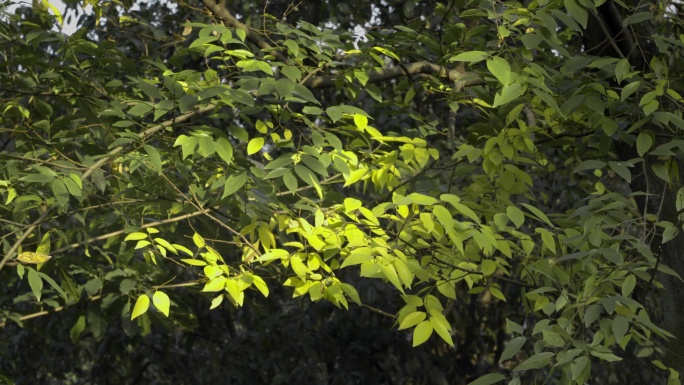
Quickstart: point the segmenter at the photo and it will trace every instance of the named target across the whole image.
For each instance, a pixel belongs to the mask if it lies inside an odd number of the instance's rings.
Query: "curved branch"
[[[484,83],[479,76],[473,73],[466,72],[460,69],[453,69],[447,70],[447,68],[430,62],[422,61],[399,66],[390,67],[380,70],[369,72],[367,83],[376,83],[385,81],[404,76],[438,73],[441,77],[445,77],[455,83],[455,89],[459,90],[467,86],[479,85]],[[334,87],[338,77],[334,76],[314,76],[303,83],[307,88],[321,88]]]
[[[278,60],[284,63],[288,63],[288,58],[256,34],[246,25],[242,23],[233,16],[227,10],[222,4],[218,4],[212,0],[202,0],[202,2],[205,6],[208,9],[222,21],[235,28],[245,31],[247,39],[276,58]]]
[[[53,210],[49,210],[44,213],[35,221],[31,225],[22,236],[20,236],[18,240],[14,243],[7,253],[0,262],[0,271],[19,248],[24,240],[30,236],[37,227]]]

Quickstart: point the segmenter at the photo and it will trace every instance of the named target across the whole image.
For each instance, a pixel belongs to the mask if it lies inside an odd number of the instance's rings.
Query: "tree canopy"
[[[681,3],[595,0],[310,1],[69,1],[63,14],[48,0],[36,1],[0,18],[0,361],[0,383],[91,384],[261,383],[400,384],[618,384],[654,381],[676,385],[684,368],[684,316],[682,309],[684,171],[678,168],[683,156],[684,8]],[[77,26],[72,34],[63,33],[66,23]]]

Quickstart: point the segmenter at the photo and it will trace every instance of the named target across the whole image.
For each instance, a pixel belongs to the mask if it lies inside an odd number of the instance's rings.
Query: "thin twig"
[[[202,0],[202,2],[216,17],[233,27],[245,31],[247,39],[256,45],[261,49],[272,55],[278,60],[284,63],[288,63],[288,59],[284,54],[277,50],[251,30],[247,25],[242,23],[231,14],[227,10],[222,4],[218,4],[212,0]]]
[[[160,176],[166,180],[176,191],[179,194],[190,204],[207,217],[218,224],[222,227],[241,239],[245,245],[249,247],[255,252],[257,256],[261,256],[261,254],[257,247],[253,244],[241,233],[229,226],[219,219],[212,215],[205,209],[201,205],[198,201],[193,201],[174,184],[164,173],[160,173]]]
[[[384,316],[388,318],[394,319],[397,317],[396,316],[377,308],[371,306],[366,304],[362,304],[362,307],[366,308],[376,313]]]
[[[24,240],[29,237],[38,226],[42,223],[43,219],[47,217],[53,210],[48,210],[42,214],[24,233],[12,246],[4,257],[0,262],[0,271],[13,255],[19,248]]]
[[[189,119],[196,115],[205,113],[213,110],[215,106],[213,103],[193,111],[188,112],[173,119],[168,120],[149,128],[141,133],[139,134],[141,140],[144,140],[158,131],[164,128],[172,126],[176,123],[179,123]],[[107,156],[104,157],[88,168],[81,177],[82,181],[86,179],[96,170],[109,161],[112,156],[118,154],[124,150],[126,146],[122,145],[116,147],[108,152]]]

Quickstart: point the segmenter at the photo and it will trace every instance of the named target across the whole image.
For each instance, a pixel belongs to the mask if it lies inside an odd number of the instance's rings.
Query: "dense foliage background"
[[[614,0],[452,1],[243,1],[147,2],[86,0],[68,2],[64,15],[47,1],[36,1],[0,18],[0,47],[0,382],[57,384],[298,383],[363,384],[615,384],[652,382],[676,385],[684,365],[684,328],[681,249],[684,194],[681,183],[684,26],[682,4],[666,1],[646,3]],[[78,26],[73,34],[62,33],[64,23]]]

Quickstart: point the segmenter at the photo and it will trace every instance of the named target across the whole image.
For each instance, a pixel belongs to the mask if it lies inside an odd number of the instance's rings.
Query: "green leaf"
[[[635,275],[631,274],[625,278],[625,279],[622,285],[621,291],[623,296],[625,297],[629,297],[633,291],[636,286],[637,280]]]
[[[8,196],[6,200],[5,205],[7,206],[16,198],[17,194],[15,189],[13,188],[8,188]]]
[[[170,300],[167,294],[159,290],[154,293],[152,300],[156,308],[163,314],[168,317],[170,308]],[[136,305],[137,307],[137,302]]]
[[[451,326],[446,319],[442,314],[434,310],[430,310],[430,321],[432,325],[435,332],[450,346],[454,347],[453,341],[450,332],[452,330]]]
[[[373,258],[371,254],[360,252],[354,252],[346,257],[342,263],[340,267],[341,268],[360,264],[364,262],[372,260]]]
[[[514,206],[508,206],[506,209],[506,213],[508,217],[513,223],[516,227],[516,228],[520,228],[523,224],[525,219],[524,213],[518,208]]]
[[[504,350],[499,361],[501,363],[515,356],[520,350],[527,340],[527,338],[522,336],[511,339],[513,340],[509,341]]]
[[[638,137],[636,143],[637,148],[637,152],[639,156],[643,156],[651,147],[653,143],[653,138],[649,134],[645,132],[641,132]]]
[[[551,360],[555,355],[555,353],[549,352],[543,352],[534,355],[525,360],[523,363],[517,366],[513,370],[513,372],[534,369],[539,369],[550,364]]]
[[[630,69],[630,65],[628,60],[626,59],[621,59],[617,64],[615,68],[615,73],[616,79],[620,84],[622,81],[627,75]]]
[[[657,110],[659,106],[659,102],[656,100],[651,100],[651,101],[642,106],[645,115],[649,115],[651,114]]]
[[[28,279],[29,285],[34,295],[39,302],[42,294],[43,285],[43,281],[37,271],[31,268],[27,268],[28,270]]]
[[[230,175],[226,180],[224,184],[224,192],[221,198],[222,200],[238,191],[245,185],[249,178],[246,172],[238,172],[240,173]]]
[[[414,330],[413,337],[413,347],[420,345],[429,339],[433,331],[433,327],[430,321],[423,321],[416,326]]]
[[[322,105],[321,104],[314,96],[312,92],[303,85],[298,83],[296,83],[294,91],[294,95],[298,96],[307,101],[314,103],[318,105]]]
[[[247,148],[247,153],[248,155],[252,155],[258,152],[262,149],[263,146],[265,141],[264,137],[255,137],[249,141]]]
[[[629,329],[629,321],[625,316],[618,315],[613,319],[612,324],[612,328],[613,336],[615,337],[616,341],[620,341],[625,335]]]
[[[55,177],[50,175],[36,174],[27,174],[18,179],[23,182],[36,183],[45,183],[52,182],[52,180],[56,178]]]
[[[73,179],[69,178],[63,178],[62,180],[67,188],[68,192],[73,196],[78,197],[82,196],[82,192],[80,187],[79,186]]]
[[[222,294],[213,299],[211,303],[210,310],[214,309],[221,305],[222,301],[223,303],[224,295]]]
[[[452,62],[458,61],[461,62],[468,62],[475,63],[484,60],[490,56],[490,54],[486,52],[482,51],[469,51],[471,52],[466,52],[459,54],[449,60]]]
[[[640,87],[641,83],[640,81],[636,81],[626,85],[621,91],[621,101],[624,101],[631,95]]]
[[[205,241],[198,233],[194,233],[193,238],[192,236],[194,244],[199,248],[203,248],[205,245]]]
[[[511,84],[511,85],[503,87],[500,91],[495,94],[494,100],[493,107],[497,107],[508,103],[512,101],[517,100],[526,92],[526,87],[519,84]]]
[[[504,295],[499,289],[494,287],[490,287],[489,290],[492,295],[496,298],[500,300],[505,302],[507,301]]]
[[[626,27],[631,24],[634,24],[649,20],[653,18],[654,16],[652,12],[639,12],[634,14],[633,14],[623,19],[623,26]]]
[[[58,285],[56,281],[44,273],[38,272],[39,276],[46,282],[54,289],[66,300],[67,299],[67,295],[62,288]]]
[[[302,109],[302,112],[305,114],[318,116],[322,114],[323,111],[318,107],[308,106],[307,106]]]
[[[294,193],[297,191],[298,187],[298,182],[296,177],[290,172],[289,172],[283,175],[283,182],[290,192]]]
[[[490,373],[481,377],[476,380],[469,383],[467,384],[470,385],[488,385],[496,383],[506,379],[506,376],[503,375],[499,373]]]
[[[206,262],[198,259],[181,259],[181,261],[187,264],[194,266],[206,266],[207,264]]]
[[[162,171],[162,163],[160,155],[158,151],[153,147],[149,145],[145,145],[144,148],[147,153],[149,157],[150,162],[152,163],[153,169],[159,173],[163,172]]]
[[[326,114],[329,116],[333,123],[337,122],[339,120],[343,117],[343,112],[340,108],[336,107],[330,107],[326,109]]]
[[[443,280],[436,282],[436,286],[439,292],[446,297],[452,299],[456,299],[456,294],[454,284],[452,281],[448,281]]]
[[[656,163],[651,165],[651,167],[656,176],[664,181],[669,182],[670,178],[668,170],[666,166],[661,163]]]
[[[611,353],[601,352],[593,350],[590,354],[605,361],[612,362],[622,361],[622,358],[615,355]]]
[[[452,215],[447,209],[440,205],[433,206],[433,213],[437,218],[440,223],[445,227],[445,233],[452,229],[454,225],[454,221]]]
[[[36,253],[40,254],[49,255],[51,247],[51,233],[52,232],[48,231],[43,236],[41,240],[36,249]]]
[[[291,95],[295,88],[295,84],[292,80],[283,78],[282,78],[277,81],[276,82],[275,87],[278,94],[281,98],[284,98]]]
[[[261,293],[264,297],[268,297],[269,293],[269,290],[267,285],[265,281],[259,276],[255,275],[250,275],[253,280],[253,284]]]
[[[474,212],[468,207],[463,204],[456,202],[452,202],[452,204],[457,211],[476,222],[476,223],[480,223],[480,220],[477,214]]]
[[[143,314],[147,311],[149,307],[150,301],[149,297],[145,294],[143,294],[137,298],[134,308],[131,314],[131,320],[132,320]]]
[[[232,89],[228,91],[228,92],[232,99],[238,102],[239,103],[249,106],[254,106],[254,98],[247,92],[243,90],[239,89]]]
[[[588,19],[589,15],[586,9],[585,9],[575,0],[564,0],[565,7],[569,14],[581,25],[583,29],[587,29]]]
[[[571,366],[571,370],[572,380],[575,380],[580,377],[580,376],[586,367],[590,364],[590,359],[586,356],[581,356],[574,361]]]
[[[54,179],[51,183],[51,188],[55,197],[61,206],[69,202],[69,193],[67,188],[64,182],[60,179]]]
[[[184,135],[180,135],[176,140],[173,147],[181,146],[183,156],[183,160],[189,156],[193,155],[195,150],[199,143],[200,138],[196,137],[189,137]]]
[[[293,66],[286,65],[281,68],[281,72],[288,78],[294,82],[296,82],[300,80],[302,75],[300,70],[297,67]],[[291,42],[293,41],[289,40],[285,42]]]
[[[496,56],[487,61],[487,67],[489,70],[505,87],[509,85],[511,81],[511,68],[509,63],[504,59],[498,56]]]
[[[399,326],[398,330],[406,329],[417,325],[425,320],[427,316],[426,312],[419,311],[415,311],[415,312],[408,314],[402,321]]]
[[[209,35],[207,36],[203,36],[196,39],[190,44],[189,48],[193,48],[202,46],[207,45],[212,42],[217,41],[218,37],[213,35]]]
[[[199,98],[195,95],[182,95],[178,101],[178,110],[179,108],[181,114],[183,114],[189,111],[199,102]]]
[[[219,156],[227,165],[231,165],[233,162],[233,148],[229,140],[221,136],[217,141],[215,147],[216,152]]]
[[[522,203],[522,205],[526,208],[539,219],[547,224],[551,227],[555,227],[553,225],[545,214],[541,211],[535,207],[528,204]]]
[[[208,136],[202,136],[199,140],[199,148],[197,152],[200,156],[207,157],[213,155],[215,152],[215,143],[212,137]]]
[[[70,330],[69,332],[69,336],[72,343],[76,344],[86,327],[86,318],[84,315],[80,315],[77,320]]]
[[[129,114],[135,117],[140,117],[151,111],[153,107],[145,103],[138,103],[130,109],[128,110],[128,114]]]
[[[610,168],[618,175],[626,181],[627,183],[631,183],[631,173],[627,166],[623,163],[622,162],[618,162],[610,161],[609,164]]]
[[[557,347],[563,347],[566,345],[566,341],[557,333],[553,331],[548,329],[543,329],[545,330],[542,330],[543,337],[543,341],[550,346]]]
[[[365,129],[368,125],[368,118],[362,115],[358,114],[354,114],[354,121],[357,128],[361,130]]]
[[[401,282],[393,265],[385,265],[379,264],[380,269],[385,278],[386,278],[400,291],[404,294],[404,290],[402,286]]]
[[[147,233],[139,232],[135,232],[127,235],[124,241],[134,241],[146,239],[148,238],[148,234]]]
[[[149,97],[155,99],[165,99],[165,98],[157,88],[153,85],[142,79],[138,79],[138,85],[143,93],[144,93]]]

